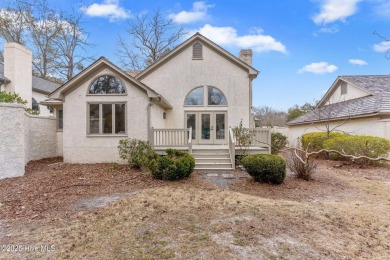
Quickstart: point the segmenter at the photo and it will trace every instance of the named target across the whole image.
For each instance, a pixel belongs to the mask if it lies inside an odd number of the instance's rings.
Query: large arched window
[[[127,92],[125,92],[125,88],[124,86],[120,80],[110,75],[103,75],[105,76],[100,76],[94,80],[89,89],[89,94],[123,94]]]
[[[204,93],[204,87],[202,86],[203,87],[198,87],[189,92],[185,100],[185,105],[203,105]]]
[[[225,95],[217,88],[209,86],[200,86],[202,87],[197,87],[190,91],[186,97],[185,101],[185,105],[188,106],[201,106],[205,105],[210,106],[225,106],[227,105],[227,101]]]

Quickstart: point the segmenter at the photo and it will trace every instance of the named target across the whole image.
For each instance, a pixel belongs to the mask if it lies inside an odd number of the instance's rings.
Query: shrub
[[[285,153],[286,158],[287,166],[295,175],[298,179],[310,180],[312,174],[317,167],[316,163],[311,158],[306,155],[306,153],[298,148],[298,149],[287,151],[289,152]]]
[[[390,141],[384,138],[377,137],[371,136],[364,136],[355,135],[351,136],[342,136],[333,138],[325,141],[323,145],[325,149],[332,150],[336,150],[342,153],[355,156],[366,156],[372,158],[385,157],[389,154],[390,150]],[[372,164],[376,162],[368,159],[360,159],[355,161],[355,163],[362,164]],[[335,159],[340,158],[340,155],[335,154]]]
[[[155,167],[153,167],[152,172],[153,177],[158,179],[169,180],[176,180],[185,178],[189,176],[193,172],[195,165],[195,161],[194,157],[186,152],[173,149],[167,149],[166,151],[167,155],[157,158]]]
[[[13,93],[4,91],[0,91],[0,103],[15,103],[25,105],[28,103],[27,101],[22,99],[17,93]],[[38,115],[40,114],[39,110],[35,110],[26,107],[24,108],[27,113],[34,115]]]
[[[282,149],[286,147],[288,142],[287,140],[287,136],[284,135],[278,132],[272,133],[271,134],[271,152],[272,154],[276,154]]]
[[[120,158],[127,160],[129,164],[133,167],[139,168],[143,168],[145,167],[149,169],[154,166],[155,161],[158,156],[152,148],[150,143],[148,142],[136,139],[124,139],[119,141],[118,149],[119,149]]]
[[[302,147],[305,151],[307,148],[307,152],[318,151],[324,148],[322,143],[326,140],[333,138],[342,136],[346,136],[346,134],[339,132],[333,132],[329,133],[329,137],[326,132],[313,132],[302,135],[301,141],[302,143]]]
[[[249,174],[253,177],[255,181],[263,182],[267,182],[275,184],[281,184],[286,176],[286,164],[284,160],[280,157],[276,155],[268,154],[257,154],[253,155],[249,155],[242,159],[242,163],[245,168]]]

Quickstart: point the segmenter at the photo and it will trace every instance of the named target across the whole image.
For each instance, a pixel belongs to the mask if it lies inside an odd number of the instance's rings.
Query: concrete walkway
[[[198,173],[202,175],[204,178],[212,183],[217,185],[225,189],[229,188],[229,184],[234,181],[241,178],[251,178],[249,174],[247,172],[243,171],[236,170],[235,172],[213,171],[201,172],[203,171],[198,171]]]

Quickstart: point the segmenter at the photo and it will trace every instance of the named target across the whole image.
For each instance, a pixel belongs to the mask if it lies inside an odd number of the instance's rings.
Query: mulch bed
[[[46,218],[50,215],[61,214],[68,214],[72,211],[71,206],[81,199],[96,196],[103,196],[109,194],[115,194],[126,193],[142,189],[160,186],[163,182],[153,179],[150,174],[132,168],[128,165],[108,164],[70,164],[62,163],[62,158],[58,157],[29,162],[26,166],[26,171],[25,175],[21,177],[5,179],[0,181],[0,219],[21,219],[25,218],[36,219]]]

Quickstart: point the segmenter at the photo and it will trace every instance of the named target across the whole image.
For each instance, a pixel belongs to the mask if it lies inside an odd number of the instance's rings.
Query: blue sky
[[[261,72],[253,85],[253,106],[267,105],[280,110],[286,110],[295,104],[302,104],[307,101],[319,100],[338,75],[390,74],[390,60],[385,59],[386,51],[390,47],[390,43],[373,34],[374,30],[390,39],[390,1],[386,0],[254,0],[228,1],[219,0],[199,1],[178,1],[168,0],[152,1],[126,0],[85,0],[81,2],[74,0],[48,0],[58,6],[64,8],[73,8],[85,14],[83,20],[86,31],[90,32],[90,40],[96,46],[90,51],[97,58],[103,55],[120,66],[116,53],[117,39],[119,34],[124,34],[126,23],[132,20],[135,13],[148,12],[160,8],[163,14],[183,26],[191,33],[198,31],[236,56],[241,48],[253,48],[253,66]]]

